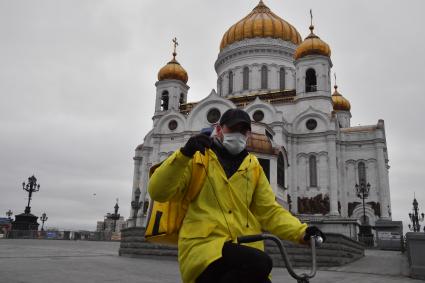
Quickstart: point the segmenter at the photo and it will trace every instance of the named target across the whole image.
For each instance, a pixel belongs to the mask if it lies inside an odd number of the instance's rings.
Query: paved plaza
[[[112,242],[66,241],[50,240],[11,240],[1,239],[0,244],[0,283],[48,283],[52,282],[69,283],[93,282],[158,283],[176,283],[181,282],[177,262],[163,260],[118,257],[119,242]],[[334,282],[349,283],[354,282],[369,283],[422,282],[407,277],[407,263],[405,257],[399,252],[378,251],[368,250],[364,258],[352,264],[342,267],[319,270],[317,276],[310,282],[323,283]],[[284,269],[278,268],[273,271],[273,283],[288,282],[295,282]]]

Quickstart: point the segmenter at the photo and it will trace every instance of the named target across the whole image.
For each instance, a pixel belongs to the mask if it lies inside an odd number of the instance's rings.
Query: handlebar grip
[[[313,236],[312,239],[313,240],[315,241],[315,246],[317,247],[321,246],[323,242],[323,238],[319,236]]]
[[[237,237],[237,241],[239,244],[244,243],[248,243],[260,241],[265,239],[264,238],[262,234],[257,234],[259,235],[253,235],[243,236]]]

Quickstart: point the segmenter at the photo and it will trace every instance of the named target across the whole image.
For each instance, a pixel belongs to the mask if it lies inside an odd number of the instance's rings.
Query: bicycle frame
[[[310,240],[312,259],[312,266],[311,270],[309,274],[303,273],[298,275],[294,270],[289,260],[289,257],[280,239],[274,235],[266,234],[260,234],[258,235],[242,236],[237,238],[238,243],[249,243],[264,240],[270,240],[274,241],[277,245],[284,261],[287,269],[289,273],[293,278],[297,280],[298,283],[309,283],[309,279],[313,278],[315,276],[317,268],[316,261],[316,245],[319,246],[324,240],[320,237],[311,237]]]

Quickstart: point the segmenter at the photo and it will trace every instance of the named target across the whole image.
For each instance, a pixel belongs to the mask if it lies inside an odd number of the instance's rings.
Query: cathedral
[[[230,27],[223,35],[215,65],[217,76],[217,86],[202,101],[192,102],[187,100],[189,89],[187,72],[176,58],[175,48],[171,61],[159,70],[156,91],[155,109],[153,109],[153,128],[146,134],[143,143],[135,149],[131,212],[128,227],[141,227],[145,226],[151,198],[147,192],[148,174],[151,166],[165,159],[174,151],[183,146],[189,137],[213,126],[228,108],[239,108],[245,110],[252,118],[252,132],[246,148],[257,156],[267,176],[279,203],[301,218],[332,219],[350,219],[373,226],[377,220],[391,220],[391,208],[388,169],[389,170],[384,120],[380,120],[371,125],[351,126],[350,121],[352,116],[350,103],[337,86],[331,84],[331,73],[332,63],[330,46],[315,33],[313,23],[309,28],[309,35],[303,40],[296,28],[270,10],[261,0],[250,13]]]

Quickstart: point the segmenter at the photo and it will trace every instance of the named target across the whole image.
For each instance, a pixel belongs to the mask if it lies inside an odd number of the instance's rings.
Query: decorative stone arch
[[[311,106],[309,106],[306,110],[298,114],[294,120],[293,125],[294,129],[298,132],[307,132],[307,129],[305,128],[304,123],[310,118],[314,118],[320,121],[323,125],[323,127],[319,127],[319,124],[318,127],[313,131],[317,132],[326,131],[330,129],[331,129],[331,123],[329,118],[327,114],[326,113],[316,109]]]
[[[280,112],[272,105],[264,102],[259,98],[257,97],[254,101],[247,105],[244,109],[250,116],[253,121],[252,117],[256,110],[262,110],[264,113],[264,119],[260,122],[268,124],[275,122],[281,122],[283,119],[283,117],[279,117]]]
[[[187,128],[187,121],[185,116],[179,112],[177,112],[173,110],[171,110],[165,115],[160,118],[157,125],[154,129],[154,133],[157,134],[161,134],[173,132],[173,133],[177,133],[185,131]],[[168,123],[172,121],[173,120],[177,121],[177,128],[174,130],[170,130],[168,127]]]
[[[154,132],[154,129],[152,129],[145,135],[143,143],[143,147],[141,148],[140,149],[140,150],[144,150],[145,148],[152,147],[152,141],[151,143],[152,136]]]
[[[320,174],[319,167],[320,157],[324,157],[329,158],[328,153],[329,152],[321,151],[319,152],[304,152],[298,153],[296,156],[296,161],[298,166],[302,160],[306,162],[305,164],[306,166],[306,184],[310,187],[315,187],[319,189],[324,189],[320,187],[320,178],[324,178]],[[315,182],[313,182],[314,186],[312,186],[312,175],[311,177],[312,172],[310,171],[314,168],[311,168],[310,160],[313,156],[314,157],[316,162],[315,167]]]
[[[346,164],[350,164],[354,166],[355,174],[355,182],[358,183],[359,183],[359,164],[361,163],[365,163],[366,177],[367,182],[371,182],[369,179],[368,174],[368,170],[370,166],[375,166],[377,161],[375,158],[370,158],[368,159],[359,159],[355,160],[351,159],[346,161]]]
[[[198,103],[192,110],[189,114],[187,118],[187,129],[192,130],[199,130],[212,124],[207,121],[206,115],[207,111],[212,108],[216,108],[220,110],[222,115],[226,110],[233,108],[237,108],[235,104],[229,100],[217,95],[214,89],[210,94],[210,95],[205,98]],[[203,127],[198,128],[195,123],[199,123],[200,120]]]
[[[285,166],[288,167],[290,166],[288,155],[288,153],[285,147],[283,146],[279,146],[279,153],[283,153],[282,154],[284,158]]]
[[[369,220],[369,225],[373,226],[375,225],[375,221],[379,218],[375,215],[375,213],[371,206],[370,205],[365,203],[365,212],[366,216]],[[351,216],[351,218],[358,219],[362,224],[363,212],[363,204],[361,203],[355,207]],[[360,198],[359,201],[360,202],[361,202]]]

